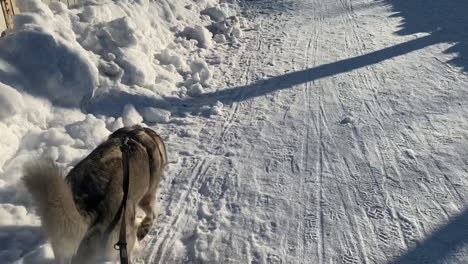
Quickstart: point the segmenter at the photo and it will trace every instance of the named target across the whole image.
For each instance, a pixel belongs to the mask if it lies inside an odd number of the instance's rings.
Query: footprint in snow
[[[343,118],[340,122],[340,124],[348,124],[353,123],[354,119],[354,118],[350,116],[347,116]]]

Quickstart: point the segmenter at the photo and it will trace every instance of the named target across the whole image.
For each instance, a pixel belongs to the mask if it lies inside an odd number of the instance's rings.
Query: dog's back
[[[50,170],[37,167],[27,170],[24,179],[28,189],[36,200],[44,229],[52,244],[56,258],[60,261],[68,261],[73,257],[73,263],[92,263],[101,258],[107,259],[117,256],[112,246],[117,239],[118,228],[114,228],[108,232],[108,227],[116,216],[123,197],[123,180],[122,153],[120,149],[123,139],[127,136],[130,149],[129,155],[130,181],[127,215],[127,222],[130,227],[134,227],[135,213],[135,207],[144,201],[149,199],[152,206],[160,176],[167,160],[165,146],[159,136],[151,129],[136,126],[129,128],[122,128],[110,135],[109,139],[100,145],[84,159],[71,170],[64,181],[61,175]],[[64,236],[71,230],[65,230],[64,226],[68,226],[71,222],[56,226],[57,219],[64,215],[74,216],[74,222],[79,221],[80,225],[71,225],[77,227],[69,250],[60,256],[64,245],[60,236]],[[65,196],[69,199],[61,199],[52,203],[47,193]],[[132,237],[127,237],[129,250],[133,247],[136,237]],[[54,179],[54,185],[34,183],[45,180],[50,181],[50,177]],[[48,166],[42,168],[57,167],[50,161]],[[128,233],[136,235],[138,230],[130,230]],[[151,215],[151,225],[154,220],[155,215]],[[147,214],[153,210],[143,209]],[[68,217],[61,221],[69,221]]]

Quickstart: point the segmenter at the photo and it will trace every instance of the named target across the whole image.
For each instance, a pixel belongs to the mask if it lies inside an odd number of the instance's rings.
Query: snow
[[[8,75],[5,81],[12,86],[19,87],[33,95],[48,98],[53,104],[76,107],[85,98],[89,98],[98,82],[98,71],[82,47],[72,41],[75,37],[74,32],[67,28],[58,19],[54,27],[50,26],[54,18],[52,11],[40,3],[31,3],[20,7],[26,12],[15,17],[15,34],[9,34],[3,39],[0,48],[0,58],[4,64],[8,64],[11,70],[3,73]],[[26,75],[29,78],[21,78]]]
[[[222,6],[217,6],[219,7],[210,7],[203,10],[201,12],[202,15],[207,15],[215,22],[225,21],[223,20],[228,17],[227,12],[220,7]]]
[[[24,163],[39,156],[49,157],[68,170],[119,127],[137,124],[152,127],[167,143],[169,163],[158,194],[158,219],[155,227],[141,244],[140,259],[152,263],[467,263],[466,228],[467,167],[468,111],[466,105],[468,78],[464,61],[466,38],[461,26],[466,24],[466,4],[459,1],[354,0],[232,1],[226,0],[84,1],[70,8],[58,1],[46,5],[38,0],[23,0],[18,3],[22,13],[15,17],[15,28],[0,39],[0,246],[0,263],[50,263],[54,255],[43,235],[29,196],[20,180]]]
[[[188,96],[184,83],[209,85],[212,77],[212,70],[205,61],[213,51],[209,49],[213,47],[212,34],[205,28],[214,21],[201,14],[202,10],[221,6],[217,0],[191,1],[187,0],[174,3],[170,1],[107,1],[83,2],[69,9],[64,3],[52,2],[48,6],[39,0],[21,0],[18,5],[22,12],[15,17],[15,27],[0,40],[0,146],[2,153],[0,160],[0,210],[2,245],[0,249],[0,262],[41,263],[52,258],[50,246],[46,244],[39,228],[40,223],[33,209],[30,198],[20,180],[22,173],[22,164],[39,156],[48,157],[69,169],[118,128],[146,122],[153,125],[174,123],[183,124],[188,122],[172,116],[170,99],[182,99]],[[236,15],[237,5],[223,3],[222,9]],[[3,238],[15,234],[20,230],[32,230],[26,235],[16,235],[14,239]],[[194,29],[188,35],[186,29]],[[187,115],[183,112],[176,115]]]
[[[208,30],[206,27],[200,25],[196,25],[193,27],[188,26],[184,28],[180,35],[187,38],[188,39],[192,39],[196,40],[199,47],[204,48],[209,48],[213,45],[212,40],[212,35]]]
[[[205,86],[209,86],[212,75],[210,70],[207,64],[204,60],[198,60],[200,59],[193,61],[190,66],[191,71],[193,76],[192,75],[193,80],[200,83]]]
[[[179,71],[188,72],[188,68],[187,64],[182,56],[180,56],[175,52],[169,49],[165,49],[160,53],[155,55],[155,58],[158,60],[161,65],[172,65]]]
[[[71,136],[75,141],[75,143],[79,142],[80,147],[92,148],[105,140],[111,131],[107,130],[105,122],[101,119],[98,119],[91,114],[87,114],[84,120],[80,121],[70,124],[65,127],[67,134]],[[127,116],[131,114],[124,114],[124,118],[131,120],[134,120],[130,117]],[[124,106],[124,113],[127,108]],[[67,145],[66,143],[61,145]]]
[[[203,86],[199,83],[194,83],[196,84],[191,85],[188,90],[188,95],[193,96],[191,97],[196,97],[201,96],[204,92]]]
[[[140,124],[143,120],[143,118],[138,112],[132,104],[127,104],[126,106],[125,104],[122,114],[122,121],[125,127],[126,126],[132,126],[138,124]]]
[[[24,104],[22,96],[18,91],[13,88],[3,84],[0,84],[0,120],[6,119],[8,117],[16,114],[21,111],[21,110],[24,106]]]
[[[218,43],[221,43],[226,42],[226,38],[224,34],[217,34],[214,36],[214,40]]]
[[[152,107],[147,107],[142,109],[142,115],[144,120],[148,122],[159,123],[166,123],[170,122],[171,112],[163,109]]]

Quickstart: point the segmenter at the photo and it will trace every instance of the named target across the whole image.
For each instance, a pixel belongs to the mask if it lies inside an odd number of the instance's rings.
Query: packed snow
[[[17,5],[22,12],[15,17],[14,27],[0,41],[0,150],[0,216],[2,245],[0,249],[0,263],[9,263],[13,261],[28,263],[40,262],[53,256],[38,227],[40,222],[20,181],[24,162],[44,155],[69,169],[118,128],[142,123],[148,125],[177,123],[182,125],[187,112],[179,113],[167,99],[181,99],[192,96],[201,97],[207,89],[211,89],[213,68],[207,61],[214,52],[211,48],[215,45],[229,45],[234,36],[229,32],[225,32],[225,42],[216,44],[208,27],[237,15],[238,6],[228,1],[209,0],[189,1],[86,1],[68,8],[63,2],[52,2],[48,5],[38,0],[20,0]],[[219,106],[214,105],[214,114],[219,113]],[[239,24],[229,26],[242,31]],[[194,134],[184,129],[186,136]],[[21,235],[15,236],[19,229]]]
[[[468,125],[466,44],[467,4],[462,1],[375,0],[185,0],[85,1],[69,7],[59,2],[44,3],[39,0],[21,0],[18,5],[22,12],[15,17],[15,27],[0,39],[0,225],[0,263],[51,263],[54,254],[43,235],[31,200],[20,180],[24,162],[45,155],[69,170],[117,128],[137,124],[148,125],[163,137],[168,147],[169,163],[158,196],[158,219],[155,227],[139,246],[138,261],[146,263],[377,263],[381,264],[468,263],[467,160]]]

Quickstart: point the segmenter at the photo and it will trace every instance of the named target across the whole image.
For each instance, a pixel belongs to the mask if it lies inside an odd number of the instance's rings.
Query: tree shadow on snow
[[[397,33],[401,35],[408,35],[420,32],[426,32],[437,36],[437,41],[441,43],[446,42],[455,42],[454,46],[448,49],[446,53],[458,53],[458,56],[450,62],[457,66],[462,67],[465,71],[468,70],[468,7],[468,2],[464,0],[382,0],[391,5],[396,14],[392,15],[395,17],[403,17],[403,22],[400,29]]]
[[[460,56],[449,62],[468,70],[468,1],[462,0],[381,0],[390,4],[396,13],[392,16],[400,16],[404,18],[402,29],[396,32],[401,35],[408,35],[420,32],[431,33],[427,36],[422,37],[376,51],[370,53],[305,70],[289,73],[250,85],[237,87],[208,94],[211,101],[220,101],[224,103],[230,103],[264,95],[271,92],[288,88],[299,84],[342,73],[348,72],[406,54],[436,44],[446,42],[455,42],[456,44],[446,52],[456,52]],[[184,103],[196,103],[205,99],[188,99]]]
[[[197,103],[197,101],[209,100],[210,101],[219,101],[223,103],[231,103],[265,95],[272,92],[285,89],[304,83],[309,82],[347,72],[378,63],[388,59],[403,55],[408,53],[437,43],[438,39],[436,36],[430,35],[428,36],[419,38],[376,51],[370,53],[331,63],[318,66],[317,67],[289,73],[264,80],[248,85],[222,90],[204,95],[209,97],[209,99],[202,98],[197,100],[197,98],[185,100],[186,103]]]
[[[403,255],[387,263],[388,264],[401,264],[424,263],[428,264],[451,263],[465,263],[467,254],[466,249],[462,247],[468,242],[468,209],[466,211],[450,220],[448,224],[433,232],[429,237],[422,241],[416,242],[412,249],[408,251]]]
[[[443,42],[455,42],[456,44],[446,52],[456,52],[460,55],[450,62],[467,70],[468,62],[465,58],[468,54],[468,33],[465,29],[468,24],[468,2],[461,0],[381,0],[392,5],[393,9],[397,13],[393,16],[401,16],[405,19],[398,34],[407,35],[419,32],[429,32],[429,35],[411,40],[373,52],[304,70],[288,73],[268,79],[258,81],[248,85],[234,87],[204,94],[199,97],[182,99],[175,97],[153,98],[143,95],[121,92],[118,96],[104,97],[84,107],[86,111],[98,114],[120,116],[123,105],[131,103],[138,107],[152,106],[169,110],[174,113],[186,114],[191,113],[200,114],[204,105],[215,105],[218,101],[224,104],[230,104],[265,95],[272,92],[289,88],[300,84],[351,71],[368,66]],[[257,1],[246,1],[253,6]]]
[[[348,72],[406,54],[435,44],[447,42],[455,42],[453,46],[445,52],[450,53],[458,53],[457,57],[449,62],[468,71],[468,1],[462,0],[379,0],[391,4],[396,17],[403,17],[403,23],[397,34],[408,35],[420,32],[430,33],[429,35],[412,40],[376,51],[367,54],[304,70],[281,75],[262,82],[220,91],[209,94],[211,101],[220,101],[224,103],[230,103],[243,100],[262,95],[278,90],[285,89],[299,84],[342,73]],[[186,103],[196,103],[197,99],[186,100]]]
[[[397,57],[426,47],[440,42],[440,36],[436,34],[432,34],[427,36],[415,39],[399,44],[366,54],[323,65],[308,69],[288,73],[268,79],[258,81],[248,85],[241,86],[219,90],[214,92],[206,93],[199,97],[190,97],[181,99],[176,97],[156,98],[151,98],[145,95],[137,94],[132,94],[121,91],[110,96],[104,96],[101,98],[97,98],[88,105],[84,107],[88,112],[114,116],[118,116],[123,106],[128,103],[131,103],[138,107],[152,106],[169,110],[175,113],[200,112],[200,108],[206,105],[213,105],[219,102],[226,104],[230,104],[265,95],[272,92],[285,89],[290,88],[296,85],[347,72],[378,63],[388,59]]]

